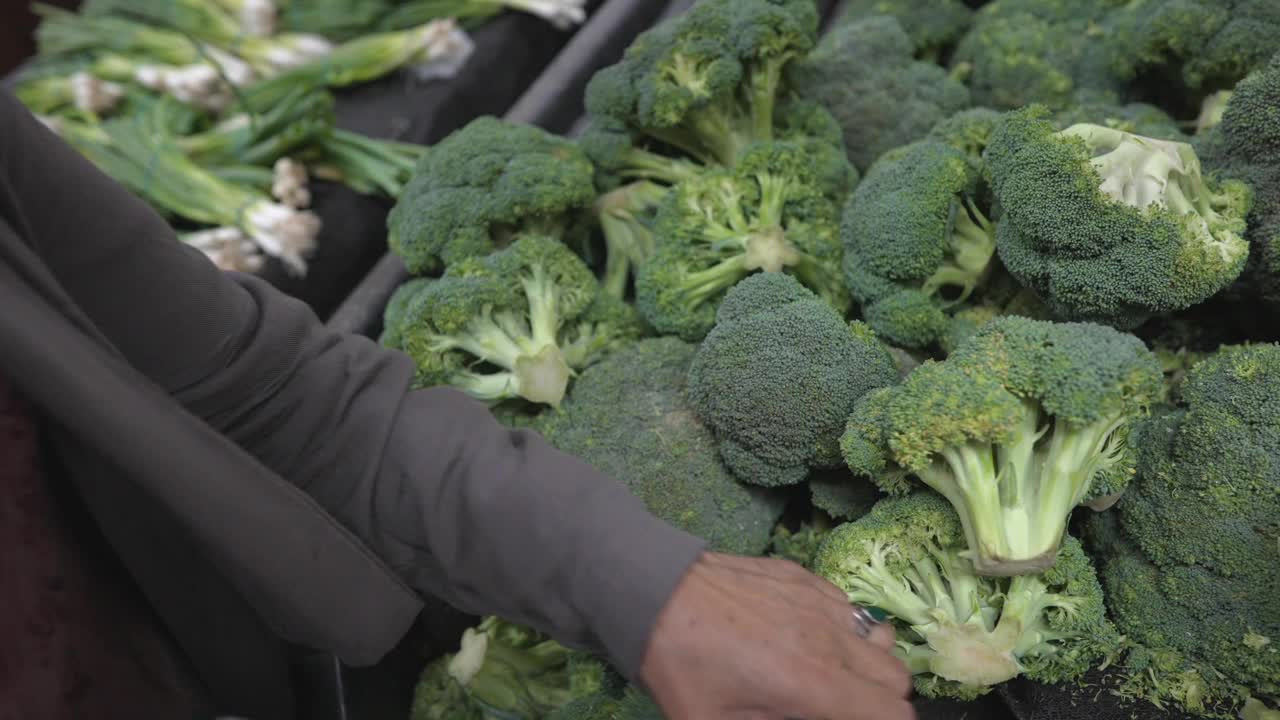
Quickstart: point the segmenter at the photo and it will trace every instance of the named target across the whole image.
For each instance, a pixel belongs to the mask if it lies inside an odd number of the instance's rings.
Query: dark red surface
[[[191,718],[194,709],[185,695],[178,663],[133,588],[116,568],[96,557],[71,511],[50,485],[39,455],[37,422],[23,403],[0,376],[0,639],[0,720],[113,720],[117,718]]]

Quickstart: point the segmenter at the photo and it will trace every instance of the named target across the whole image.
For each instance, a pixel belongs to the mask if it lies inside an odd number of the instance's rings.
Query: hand
[[[691,568],[658,618],[641,670],[641,680],[669,720],[717,720],[724,718],[831,720],[914,720],[915,712],[908,700],[913,681],[907,668],[889,652],[895,641],[891,627],[879,624],[866,640],[857,635],[851,607],[843,591],[791,562],[706,553]]]

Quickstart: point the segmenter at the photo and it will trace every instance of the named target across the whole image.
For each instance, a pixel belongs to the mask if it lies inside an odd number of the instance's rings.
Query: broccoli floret
[[[574,373],[590,365],[623,343],[640,336],[644,330],[637,315],[625,304],[602,294],[591,270],[564,244],[548,237],[524,236],[496,254],[462,261],[450,267],[440,279],[424,284],[404,311],[400,335],[402,347],[419,365],[419,385],[452,385],[479,399],[494,403],[521,398],[529,402],[554,406],[560,403]]]
[[[1011,110],[1036,102],[1060,109],[1071,105],[1077,92],[1087,90],[1116,93],[1121,89],[1121,77],[1114,67],[1113,46],[1106,41],[1109,14],[1115,3],[1110,0],[996,0],[976,12],[970,31],[960,41],[952,59],[952,65],[970,68],[970,88],[974,104]]]
[[[846,282],[872,328],[890,342],[906,348],[925,348],[938,344],[949,327],[948,313],[962,306],[980,291],[995,266],[996,226],[985,203],[980,175],[967,154],[937,140],[923,140],[891,151],[874,164],[845,207],[841,229]]]
[[[867,513],[878,502],[882,495],[877,485],[862,477],[853,476],[847,468],[818,470],[808,478],[811,502],[815,507],[833,518],[846,521],[858,519]]]
[[[411,714],[412,720],[479,720],[490,717],[542,718],[576,699],[600,694],[606,687],[608,668],[592,656],[563,646],[539,632],[491,616],[483,619],[478,626],[465,630],[457,651],[434,662],[423,672],[416,689]]]
[[[621,61],[596,73],[586,90],[586,107],[592,119],[607,118],[642,138],[664,145],[704,164],[732,165],[742,149],[753,142],[773,139],[775,111],[786,64],[810,51],[816,41],[818,24],[817,6],[810,0],[702,0],[688,11],[640,34],[626,51]]]
[[[967,29],[972,19],[973,10],[958,0],[851,0],[843,5],[845,11],[837,20],[832,32],[839,32],[843,26],[859,23],[866,19],[890,18],[899,24],[909,38],[916,56],[929,59],[936,59],[950,50]]]
[[[607,117],[591,118],[577,142],[595,167],[595,182],[600,191],[607,192],[631,181],[644,180],[670,186],[695,175],[705,166],[687,159],[670,157],[640,146],[639,136],[630,132],[622,121]]]
[[[1137,338],[1104,326],[1005,317],[990,321],[944,361],[923,364],[900,385],[874,390],[861,399],[851,416],[841,445],[847,463],[854,472],[868,476],[890,494],[904,494],[912,489],[911,475],[946,497],[959,512],[968,545],[967,555],[983,575],[1007,575],[1041,571],[1052,563],[1074,507],[1088,501],[1101,508],[1122,491],[1132,473],[1134,458],[1128,443],[1129,427],[1161,393],[1161,370],[1155,358]]]
[[[698,346],[669,337],[644,339],[582,372],[561,409],[547,412],[540,429],[549,442],[560,450],[576,456],[626,485],[658,517],[707,541],[715,550],[757,556],[768,547],[773,528],[783,512],[786,498],[774,491],[741,485],[722,463],[712,432],[698,420],[687,397],[686,378]]]
[[[814,562],[815,571],[845,591],[852,603],[881,609],[890,616],[898,635],[896,653],[916,675],[916,689],[925,696],[973,699],[986,693],[995,685],[1021,675],[1045,682],[1062,682],[1077,678],[1116,648],[1120,638],[1106,619],[1102,591],[1090,561],[1076,539],[1067,537],[1042,572],[1002,579],[976,575],[965,553],[965,539],[959,518],[946,500],[925,490],[909,496],[882,500],[867,516],[833,530],[823,543]]]
[[[1253,188],[1254,203],[1248,218],[1246,237],[1250,244],[1250,257],[1245,270],[1233,293],[1251,301],[1263,301],[1270,310],[1280,310],[1280,124],[1275,121],[1276,108],[1280,106],[1280,52],[1264,70],[1254,73],[1237,85],[1223,113],[1221,122],[1197,141],[1197,150],[1203,153],[1206,168],[1221,176],[1241,179]]]
[[[966,342],[989,322],[1001,317],[1014,316],[1042,320],[1052,320],[1049,311],[1034,293],[1022,287],[997,263],[997,267],[991,272],[992,278],[987,281],[981,301],[962,306],[951,315],[946,331],[939,340],[938,347],[945,354],[949,354]]]
[[[1208,132],[1221,123],[1226,108],[1233,94],[1233,90],[1221,90],[1206,97],[1202,102],[1200,111],[1196,121],[1196,133],[1200,135]]]
[[[618,720],[622,701],[606,694],[597,694],[574,700],[547,716],[546,720]]]
[[[616,720],[664,720],[664,716],[659,706],[647,693],[635,688],[628,688],[622,699]]]
[[[927,139],[939,141],[966,154],[975,167],[982,169],[982,156],[995,129],[1003,119],[1004,113],[990,108],[982,107],[973,107],[954,114],[938,122],[928,133]]]
[[[412,278],[399,286],[391,295],[384,310],[383,317],[383,328],[379,337],[379,344],[390,349],[403,350],[402,333],[406,315],[409,307],[413,300],[433,278]]]
[[[563,237],[576,227],[579,215],[590,208],[596,197],[593,164],[576,144],[532,126],[519,125],[491,117],[481,117],[449,135],[425,154],[388,217],[389,245],[413,274],[428,274],[466,258],[481,256],[508,245],[513,238],[527,233]]]
[[[831,306],[785,273],[767,272],[747,278],[729,291],[717,315],[717,324],[701,344],[688,378],[689,398],[700,419],[715,433],[725,465],[743,482],[770,487],[797,484],[805,480],[811,469],[840,466],[839,440],[845,421],[858,398],[868,391],[898,382],[898,375],[888,351],[862,322],[849,323]]]
[[[1127,78],[1143,75],[1154,77],[1161,92],[1195,96],[1191,91],[1207,92],[1229,88],[1251,72],[1260,68],[1280,49],[1280,7],[1270,0],[1144,0],[1123,5],[1115,13],[1110,34],[1112,42],[1121,47],[1118,69]]]
[[[710,170],[675,187],[660,206],[655,223],[659,244],[654,254],[640,270],[636,283],[636,303],[642,315],[660,333],[677,335],[689,341],[701,340],[715,323],[716,310],[728,289],[757,271],[790,273],[842,313],[851,303],[839,270],[841,253],[836,205],[823,193],[803,146],[782,141],[752,145],[733,170]]]
[[[1242,236],[1252,197],[1246,184],[1234,181],[1216,182],[1202,174],[1199,158],[1189,144],[1139,136],[1098,125],[1081,124],[1056,132],[1041,105],[1010,113],[992,137],[986,157],[994,193],[1003,211],[996,238],[999,257],[1011,274],[1042,297],[1052,312],[1060,318],[1105,323],[1124,329],[1134,328],[1153,315],[1182,309],[1207,299],[1234,281],[1245,265],[1249,246]]]
[[[795,96],[779,107],[775,121],[778,138],[792,145],[798,145],[807,153],[809,165],[822,192],[834,202],[842,202],[860,179],[858,170],[850,161],[841,125],[822,102]]]
[[[617,188],[600,196],[596,203],[596,213],[605,242],[606,260],[601,282],[603,291],[616,298],[625,298],[633,277],[653,253],[656,245],[653,229],[655,212],[668,192],[668,188],[648,180],[641,180]]]
[[[1056,128],[1064,129],[1083,123],[1092,123],[1128,133],[1163,140],[1188,141],[1181,125],[1165,111],[1151,104],[1138,102],[1124,104],[1102,101],[1082,101],[1058,112],[1052,117]]]
[[[799,95],[823,103],[840,124],[848,157],[859,171],[866,171],[876,159],[888,150],[921,138],[939,121],[969,105],[969,89],[939,66],[914,60],[912,43],[896,19],[889,16],[878,16],[834,28],[807,58],[792,65],[788,72],[789,83]]]
[[[779,524],[773,534],[769,556],[790,561],[808,569],[812,569],[812,565],[821,544],[829,532],[833,529],[835,521],[823,512],[819,511],[814,513],[812,518],[795,529],[791,529],[784,524]]]

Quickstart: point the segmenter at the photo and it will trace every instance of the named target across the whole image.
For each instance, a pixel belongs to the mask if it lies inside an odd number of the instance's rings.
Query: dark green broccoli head
[[[887,350],[862,323],[849,324],[830,305],[785,273],[767,272],[747,278],[729,291],[719,311],[716,325],[703,342],[689,373],[689,398],[699,417],[715,432],[725,464],[743,482],[766,486],[792,485],[805,481],[811,469],[840,465],[838,443],[846,418],[859,397],[872,389],[896,383],[899,375]]]
[[[734,170],[711,170],[674,188],[659,208],[655,224],[659,247],[641,269],[636,282],[637,305],[645,318],[659,333],[678,335],[689,341],[701,340],[714,324],[716,311],[726,292],[743,278],[760,271],[790,273],[843,313],[850,301],[839,271],[841,253],[835,205],[825,194],[809,160],[807,147],[787,142],[754,144],[744,152]]]
[[[852,0],[844,4],[845,11],[837,20],[836,33],[842,26],[858,23],[868,18],[887,17],[899,23],[912,44],[915,54],[922,57],[936,57],[952,47],[964,33],[972,20],[973,10],[960,0]]]
[[[952,501],[965,528],[969,554],[982,574],[1005,575],[1041,571],[1052,562],[1073,509],[1084,502],[1103,507],[1123,490],[1132,472],[1134,458],[1128,442],[1130,426],[1163,391],[1159,362],[1137,338],[1100,325],[1050,322],[1010,316],[990,320],[943,362],[926,362],[901,384],[869,393],[860,400],[849,419],[841,444],[847,465],[856,473],[868,476],[893,495],[911,491],[908,473]]]
[[[1092,565],[1077,540],[1068,537],[1042,572],[1009,578],[991,578],[977,575],[965,555],[964,526],[947,500],[927,491],[882,501],[863,518],[836,528],[827,535],[813,564],[816,572],[847,592],[852,603],[884,610],[891,618],[899,637],[896,652],[916,675],[916,689],[925,696],[972,699],[988,692],[995,685],[1021,675],[1048,683],[1074,680],[1117,647],[1121,639],[1106,619],[1102,591]]]
[[[1275,121],[1276,108],[1280,106],[1280,52],[1266,68],[1249,76],[1236,87],[1224,110],[1220,123],[1198,140],[1197,150],[1203,153],[1206,168],[1220,176],[1241,179],[1253,188],[1254,203],[1248,219],[1247,238],[1250,244],[1249,262],[1233,293],[1251,301],[1261,300],[1272,310],[1280,309],[1280,124]]]
[[[618,720],[621,700],[605,694],[597,694],[572,701],[548,715],[545,720]]]
[[[800,96],[820,102],[835,116],[843,133],[843,142],[849,158],[858,170],[865,171],[883,152],[921,138],[939,121],[969,105],[969,93],[966,87],[939,66],[914,60],[912,43],[897,21],[891,16],[878,16],[834,28],[807,58],[793,65],[788,72],[789,83]]]
[[[740,484],[722,462],[712,432],[698,420],[687,394],[686,377],[698,347],[670,337],[643,340],[582,372],[561,409],[548,412],[541,429],[545,437],[558,449],[576,456],[626,485],[657,517],[704,539],[719,551],[751,555],[761,554],[768,546],[773,528],[783,510],[786,499],[777,493]]]
[[[642,335],[643,329],[638,317],[619,301],[601,300],[597,280],[588,267],[565,244],[548,237],[524,236],[499,252],[485,257],[468,259],[451,266],[440,279],[424,284],[405,308],[400,334],[402,347],[418,363],[420,385],[452,385],[479,399],[495,403],[520,398],[530,402],[555,406],[563,397],[573,373],[594,362],[621,343]]]
[[[1116,3],[1111,0],[994,0],[975,13],[972,27],[959,44],[952,60],[954,65],[968,67],[972,99],[975,104],[1001,109],[1012,109],[1036,102],[1060,109],[1072,105],[1076,92],[1083,90],[1114,92],[1120,89],[1120,77],[1111,58],[1112,46],[1106,42],[1109,14]]]
[[[938,141],[966,154],[975,166],[982,168],[982,156],[990,141],[990,137],[1004,117],[1002,112],[983,107],[976,107],[967,109],[951,115],[935,124],[928,133],[927,139]]]
[[[985,284],[995,265],[995,225],[979,205],[983,200],[979,174],[966,153],[936,140],[924,140],[890,151],[875,164],[852,195],[844,211],[841,229],[846,279],[855,300],[863,305],[865,316],[874,329],[894,344],[911,349],[937,345],[950,326],[946,315],[964,305]]]
[[[818,470],[809,476],[808,481],[811,502],[815,507],[833,518],[841,520],[855,520],[866,514],[882,496],[878,487],[863,477],[853,476],[846,468]]]
[[[1252,197],[1247,186],[1237,181],[1216,182],[1202,174],[1198,156],[1187,143],[1156,140],[1097,125],[1076,125],[1058,132],[1048,120],[1046,108],[1035,106],[1009,114],[993,136],[986,155],[994,193],[1004,212],[996,234],[999,257],[1013,276],[1039,294],[1058,317],[1106,323],[1125,329],[1135,327],[1152,315],[1182,309],[1202,301],[1226,287],[1241,273],[1248,255],[1248,245],[1242,236]]]
[[[773,139],[773,122],[784,67],[810,50],[816,41],[818,21],[815,4],[802,0],[703,0],[686,12],[641,34],[628,48],[621,61],[596,73],[586,91],[586,107],[592,118],[609,118],[639,135],[705,163],[731,165],[742,148],[754,141]]]
[[[849,192],[860,181],[858,170],[851,162],[847,151],[842,128],[832,113],[821,102],[797,97],[791,99],[780,107],[775,119],[778,139],[799,145],[808,153],[810,166],[823,192],[835,202],[843,201]]]
[[[518,125],[491,117],[480,117],[444,139],[425,154],[388,217],[390,249],[402,258],[411,273],[425,274],[467,258],[481,256],[509,244],[512,237],[522,234],[547,234],[560,238],[574,225],[580,212],[590,207],[596,196],[592,163],[574,143],[532,126]]]
[[[1264,66],[1280,48],[1280,7],[1269,0],[1147,0],[1128,4],[1117,10],[1111,24],[1111,41],[1118,46],[1118,69],[1128,77],[1144,74],[1158,79],[1165,93],[1170,90],[1192,96],[1230,87],[1250,73]]]

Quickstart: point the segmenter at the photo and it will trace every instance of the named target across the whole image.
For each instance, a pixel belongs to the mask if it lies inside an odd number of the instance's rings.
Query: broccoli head
[[[1275,121],[1276,108],[1280,106],[1280,52],[1266,68],[1252,74],[1236,86],[1223,112],[1220,123],[1198,140],[1197,149],[1204,154],[1205,167],[1223,177],[1238,178],[1253,187],[1254,203],[1249,216],[1246,237],[1250,245],[1250,258],[1239,283],[1232,290],[1233,294],[1252,301],[1262,301],[1273,311],[1280,310],[1280,124]]]
[[[992,187],[1003,213],[995,241],[1003,265],[1022,283],[1038,293],[1058,318],[1105,323],[1124,329],[1136,327],[1151,316],[1188,307],[1214,295],[1235,280],[1244,268],[1249,249],[1243,234],[1252,196],[1246,184],[1235,181],[1216,182],[1202,173],[1199,158],[1189,144],[1149,138],[1098,125],[1079,124],[1057,132],[1041,105],[1010,113],[992,137],[986,156]]]
[[[846,520],[854,520],[863,516],[883,497],[878,487],[866,478],[853,476],[847,468],[818,470],[808,478],[811,501],[814,507],[835,519]]]
[[[603,663],[588,654],[567,648],[539,632],[491,616],[483,619],[478,626],[465,630],[457,651],[430,664],[420,677],[414,696],[410,720],[478,720],[497,717],[542,718],[579,698],[597,695],[606,687],[609,670]]]
[[[965,153],[939,141],[926,139],[891,151],[874,164],[845,207],[841,229],[846,282],[872,328],[890,342],[905,348],[923,348],[936,345],[949,329],[949,314],[980,293],[995,265],[995,222],[989,219],[979,173]]]
[[[1178,121],[1163,110],[1151,104],[1139,102],[1120,104],[1103,100],[1083,100],[1054,114],[1053,121],[1056,127],[1064,129],[1083,123],[1092,123],[1128,133],[1163,140],[1186,141],[1187,137]]]
[[[889,150],[921,138],[938,122],[969,105],[969,90],[938,65],[914,60],[912,43],[895,18],[882,15],[839,26],[828,33],[809,56],[788,69],[788,81],[799,96],[821,102],[840,124],[848,157],[859,171],[866,171],[876,159]]]
[[[848,416],[858,398],[870,390],[896,383],[899,378],[891,355],[863,323],[847,323],[839,312],[787,274],[767,271],[747,278],[728,292],[719,310],[715,327],[702,342],[688,375],[689,398],[699,417],[715,433],[724,463],[742,482],[769,487],[797,484],[805,480],[811,469],[840,466],[839,439]]]
[[[896,386],[874,390],[862,398],[851,415],[841,443],[846,461],[853,472],[870,477],[892,495],[911,491],[911,475],[943,495],[957,509],[967,542],[966,555],[983,575],[1015,575],[1043,570],[1053,562],[1073,509],[1084,502],[1103,509],[1122,493],[1133,472],[1134,457],[1128,442],[1131,425],[1162,392],[1161,368],[1152,353],[1135,337],[1105,326],[1004,317],[989,321],[942,362],[927,362]]]
[[[881,609],[890,616],[898,637],[896,653],[916,676],[916,689],[925,696],[972,699],[988,692],[992,686],[1022,675],[1047,683],[1075,680],[1118,647],[1120,637],[1106,619],[1102,590],[1090,561],[1077,540],[1067,536],[1044,571],[1007,578],[991,578],[976,574],[965,553],[965,535],[959,518],[946,500],[926,490],[903,497],[882,500],[863,518],[836,528],[825,538],[814,561],[815,572],[845,591],[852,603]]]
[[[426,152],[388,217],[389,245],[413,274],[429,274],[463,259],[480,256],[509,245],[513,238],[527,233],[563,237],[577,227],[579,215],[591,207],[596,198],[593,164],[576,144],[532,126],[519,125],[491,117],[480,117],[450,135]]]
[[[585,104],[592,119],[608,118],[638,137],[659,144],[705,164],[731,165],[742,149],[753,142],[774,139],[774,118],[786,65],[810,51],[817,39],[818,15],[813,0],[703,0],[684,13],[640,34],[626,51],[621,61],[596,73],[587,86]]]
[[[726,292],[745,277],[760,271],[790,273],[842,313],[851,303],[839,270],[841,252],[835,204],[824,194],[803,146],[783,141],[753,145],[732,170],[710,170],[675,187],[660,206],[655,223],[658,245],[649,262],[642,266],[636,280],[636,303],[642,315],[660,333],[677,335],[689,341],[701,340],[714,324],[717,309]]]
[[[433,278],[412,278],[399,286],[391,295],[383,312],[383,328],[378,339],[380,344],[390,349],[402,350],[402,332],[407,311],[412,301]]]
[[[1072,105],[1077,93],[1085,90],[1115,94],[1122,89],[1122,75],[1115,69],[1114,46],[1107,42],[1107,25],[1115,2],[1111,0],[995,0],[977,11],[970,29],[960,41],[952,58],[952,65],[970,70],[969,81],[973,103],[1000,109],[1014,109],[1033,103],[1041,103],[1059,109]]]
[[[584,461],[626,485],[657,517],[705,540],[718,551],[757,556],[768,548],[773,528],[783,512],[786,498],[776,492],[739,483],[722,463],[712,432],[699,421],[687,396],[686,378],[698,347],[673,337],[643,339],[582,372],[561,409],[545,412],[540,431],[553,446]]]
[[[951,49],[967,29],[972,20],[973,10],[960,0],[851,0],[843,4],[844,12],[837,20],[832,32],[839,32],[843,26],[858,23],[866,19],[888,18],[898,23],[908,37],[915,55],[922,58],[936,59]]]
[[[624,343],[644,333],[639,317],[626,304],[602,294],[591,270],[565,244],[548,237],[524,236],[492,255],[464,260],[450,267],[441,278],[425,284],[409,301],[401,319],[400,344],[418,364],[420,385],[452,385],[477,398],[493,403],[520,398],[528,402],[556,406],[562,399],[573,375]]]

